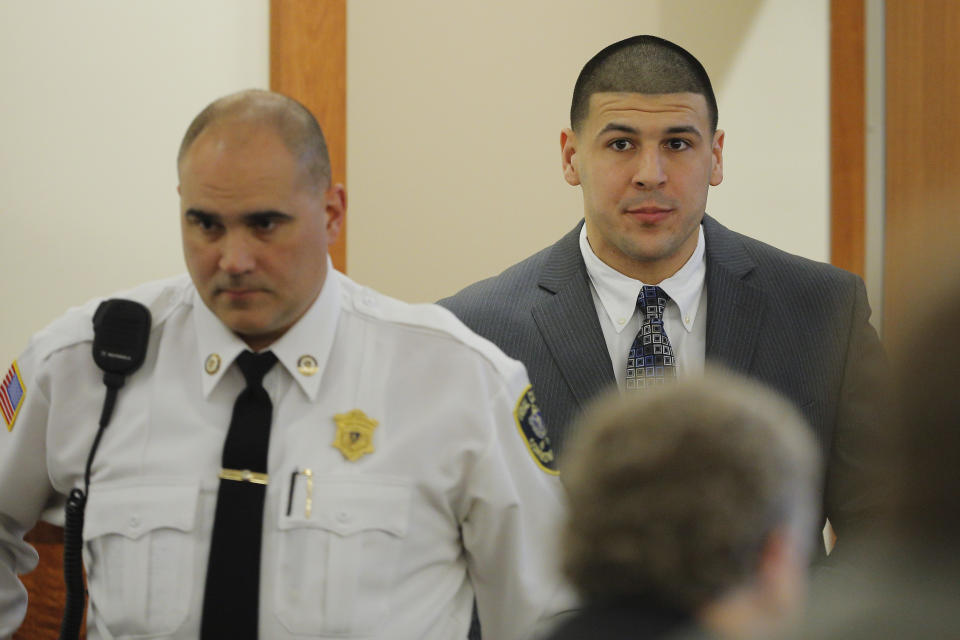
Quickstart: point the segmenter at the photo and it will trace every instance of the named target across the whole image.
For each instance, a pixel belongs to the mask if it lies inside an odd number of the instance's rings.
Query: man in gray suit
[[[476,283],[440,302],[474,330],[526,364],[549,430],[543,437],[527,432],[529,444],[543,465],[554,470],[571,422],[591,398],[610,385],[633,389],[678,375],[697,375],[709,360],[770,385],[792,401],[811,425],[827,464],[823,480],[823,512],[841,538],[865,520],[878,500],[869,462],[880,411],[873,397],[884,384],[886,363],[878,337],[868,322],[870,312],[862,280],[846,271],[788,254],[730,230],[705,213],[708,188],[722,182],[724,132],[717,129],[717,107],[710,81],[701,64],[683,48],[654,36],[637,36],[606,47],[585,65],[575,85],[570,126],[561,133],[563,172],[568,184],[582,187],[585,220],[556,243],[492,278]]]

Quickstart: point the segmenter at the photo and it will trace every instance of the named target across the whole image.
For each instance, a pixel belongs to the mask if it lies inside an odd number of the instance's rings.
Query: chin
[[[243,337],[255,337],[262,334],[268,333],[268,329],[265,323],[257,322],[252,319],[239,317],[229,312],[220,317],[221,322],[229,328],[233,332]]]

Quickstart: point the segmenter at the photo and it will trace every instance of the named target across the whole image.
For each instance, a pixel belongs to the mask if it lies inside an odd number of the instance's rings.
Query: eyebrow
[[[598,134],[598,137],[606,133],[611,131],[627,133],[633,135],[640,135],[640,131],[634,127],[624,124],[615,122],[611,122],[604,126]],[[679,126],[670,127],[664,131],[664,135],[691,134],[699,138],[702,138],[702,135],[696,127],[691,125],[683,125]]]
[[[266,210],[247,213],[240,216],[243,221],[247,223],[251,223],[266,219],[274,219],[291,220],[294,216],[275,210]],[[183,214],[187,217],[194,218],[201,221],[212,222],[220,222],[222,217],[218,214],[208,212],[194,208],[190,208]]]
[[[188,218],[193,218],[199,220],[212,222],[219,221],[220,216],[219,215],[207,212],[194,208],[190,208],[185,211],[184,215]]]
[[[685,133],[694,135],[699,138],[703,138],[700,132],[695,126],[689,125],[685,125],[683,126],[677,126],[668,128],[665,133],[670,135],[681,134]]]
[[[614,131],[626,133],[634,135],[638,135],[639,131],[633,127],[627,125],[614,122],[609,122],[598,133],[598,137],[608,132]]]

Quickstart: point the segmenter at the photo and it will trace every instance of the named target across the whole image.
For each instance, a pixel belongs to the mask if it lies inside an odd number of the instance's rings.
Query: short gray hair
[[[820,470],[817,447],[806,423],[789,403],[758,384],[727,373],[712,371],[702,379],[685,379],[663,387],[626,395],[611,393],[595,402],[578,424],[577,436],[562,462],[563,476],[570,495],[571,514],[563,538],[563,569],[588,602],[644,598],[691,612],[753,577],[766,539],[778,527],[789,526],[805,541],[813,539]]]

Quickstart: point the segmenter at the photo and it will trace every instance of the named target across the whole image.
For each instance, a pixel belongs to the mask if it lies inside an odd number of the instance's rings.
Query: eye
[[[691,147],[689,142],[683,139],[679,138],[673,138],[666,141],[665,145],[668,149],[676,151],[680,151]]]
[[[276,227],[276,221],[272,218],[263,217],[265,218],[258,218],[253,220],[251,224],[253,228],[259,231],[270,231]]]
[[[616,139],[610,142],[608,146],[614,150],[620,152],[630,150],[635,146],[629,140],[622,138],[619,139]]]
[[[193,226],[198,228],[204,233],[209,234],[218,231],[221,227],[221,223],[215,218],[213,216],[202,213],[190,211],[186,214],[188,223]]]
[[[272,233],[277,230],[279,226],[291,218],[279,212],[271,211],[266,211],[252,214],[246,217],[246,223],[248,228],[257,233],[264,234]]]

